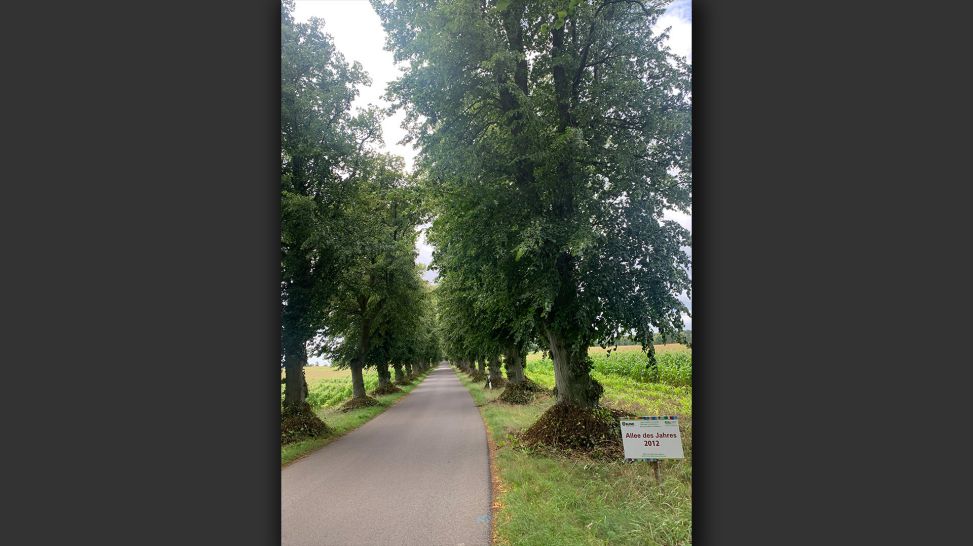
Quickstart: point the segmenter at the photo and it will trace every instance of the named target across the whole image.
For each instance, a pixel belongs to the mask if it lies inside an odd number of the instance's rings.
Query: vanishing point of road
[[[441,365],[432,371],[420,385],[383,413],[356,430],[281,470],[281,545],[336,546],[368,545],[435,546],[485,546],[490,544],[491,485],[487,440],[482,420],[471,396],[449,366]]]

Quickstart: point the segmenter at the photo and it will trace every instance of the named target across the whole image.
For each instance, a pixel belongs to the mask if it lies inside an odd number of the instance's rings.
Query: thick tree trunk
[[[486,363],[485,358],[480,357],[477,361],[477,371],[481,374],[486,375]]]
[[[350,367],[352,372],[353,394],[353,398],[366,397],[367,395],[364,384],[363,376],[364,360],[370,349],[370,320],[363,320],[361,324],[359,335],[357,355],[352,359]],[[366,304],[360,303],[361,308],[364,310]]]
[[[363,364],[361,360],[355,358],[350,365],[353,388],[353,398],[358,398],[367,396],[364,383],[362,370],[363,368]]]
[[[304,376],[304,366],[306,359],[302,341],[295,336],[285,337],[284,354],[285,376],[285,407],[298,408],[304,404],[307,394],[306,384]]]
[[[558,333],[547,330],[545,334],[548,340],[554,363],[555,381],[555,387],[557,391],[557,402],[572,404],[584,407],[596,407],[603,391],[602,385],[591,377],[590,372],[592,363],[587,353],[587,346],[571,350],[563,336]]]
[[[378,389],[381,389],[390,385],[391,381],[391,375],[389,369],[389,365],[387,361],[383,361],[376,364],[376,368],[378,373]]]
[[[406,372],[409,377],[413,377],[413,366],[411,362],[406,362],[405,364],[406,368]]]
[[[489,376],[488,380],[491,388],[498,388],[502,386],[504,381],[501,371],[501,367],[500,360],[498,355],[492,355],[489,360]]]
[[[393,366],[395,377],[395,382],[400,384],[405,383],[406,379],[405,378],[405,374],[403,371],[403,365],[399,362],[394,362]]]
[[[507,380],[511,383],[519,383],[525,379],[523,364],[520,353],[513,347],[509,347],[504,354],[504,365],[507,375]]]

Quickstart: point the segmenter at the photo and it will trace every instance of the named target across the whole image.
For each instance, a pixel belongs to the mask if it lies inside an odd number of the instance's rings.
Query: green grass
[[[638,381],[629,376],[595,371],[593,375],[605,386],[603,404],[639,414],[677,414],[681,416],[687,459],[661,461],[662,485],[656,483],[650,466],[643,462],[627,463],[620,460],[595,460],[585,457],[569,457],[543,450],[529,450],[518,445],[516,435],[528,427],[556,401],[551,395],[540,395],[531,405],[517,406],[494,402],[501,390],[488,391],[461,372],[457,374],[478,405],[497,448],[495,458],[501,484],[495,517],[496,545],[665,545],[691,545],[691,388]],[[554,383],[552,366],[538,357],[528,357],[527,375],[549,389]]]
[[[382,405],[362,408],[343,413],[336,406],[351,397],[350,390],[347,397],[330,406],[318,408],[315,412],[333,431],[326,437],[305,440],[288,444],[281,446],[281,467],[301,457],[326,445],[357,428],[383,412],[417,386],[429,372],[425,372],[410,385],[400,386],[403,392],[373,397]],[[366,387],[371,390],[375,385],[369,388],[366,380]],[[314,386],[309,385],[313,393]],[[377,374],[374,381],[377,385]],[[348,379],[350,388],[350,373]]]

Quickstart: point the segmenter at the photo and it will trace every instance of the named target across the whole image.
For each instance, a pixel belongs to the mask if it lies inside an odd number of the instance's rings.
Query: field
[[[348,412],[341,412],[337,406],[351,398],[352,390],[350,369],[338,370],[324,366],[305,367],[305,374],[310,392],[308,398],[317,415],[331,428],[332,433],[325,437],[305,440],[287,444],[281,446],[281,465],[283,466],[309,453],[318,449],[364,424],[387,409],[419,384],[426,374],[421,375],[409,385],[401,386],[402,392],[385,395],[373,396],[381,405],[356,409]],[[378,376],[374,370],[366,370],[363,375],[366,388],[369,392],[377,386]],[[283,384],[281,394],[283,400]]]
[[[607,356],[607,351],[598,347],[589,348],[589,354],[594,362],[592,376],[606,388],[602,403],[638,415],[676,415],[691,416],[692,410],[691,384],[692,380],[692,365],[691,350],[680,344],[669,344],[656,346],[658,377],[653,377],[646,365],[647,357],[638,346],[620,347]],[[539,352],[528,355],[526,363],[527,376],[547,388],[554,388],[553,363]]]
[[[352,387],[350,370],[346,369],[339,370],[326,366],[311,366],[305,368],[305,375],[309,390],[307,401],[314,409],[335,407],[352,397]],[[373,369],[363,370],[363,377],[366,391],[370,392],[378,386],[378,373]],[[281,384],[281,400],[283,400],[285,386]],[[282,379],[284,375],[282,371]]]
[[[601,348],[593,348],[590,353],[595,362],[593,375],[606,389],[601,403],[639,415],[679,415],[686,459],[661,461],[662,484],[657,484],[648,463],[571,457],[541,450],[531,450],[518,445],[517,436],[555,402],[551,395],[542,395],[529,405],[517,406],[494,402],[500,391],[484,390],[482,382],[473,383],[466,374],[457,373],[478,405],[496,448],[494,457],[499,491],[495,504],[495,543],[501,545],[638,545],[679,546],[692,544],[691,527],[692,438],[691,429],[691,351],[679,345],[657,347],[661,381],[648,382],[640,369],[646,359],[638,347],[621,348],[609,358]],[[553,365],[538,353],[527,356],[527,375],[548,389],[554,385]]]

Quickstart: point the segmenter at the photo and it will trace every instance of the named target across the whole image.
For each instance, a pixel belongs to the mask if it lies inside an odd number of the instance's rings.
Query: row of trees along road
[[[689,211],[691,200],[691,68],[667,49],[664,36],[651,31],[665,7],[663,2],[624,0],[371,0],[387,33],[387,46],[405,67],[404,75],[390,85],[389,96],[405,111],[410,138],[422,148],[417,162],[434,218],[429,237],[435,246],[434,263],[440,273],[439,313],[447,356],[463,366],[493,361],[503,353],[510,367],[516,368],[527,345],[534,339],[549,351],[554,361],[557,402],[548,413],[567,416],[566,407],[598,416],[602,386],[590,376],[589,345],[607,345],[625,334],[641,340],[651,362],[653,334],[679,333],[683,327],[679,294],[690,291],[689,231],[662,217],[665,210]],[[571,427],[561,427],[558,434],[571,435]]]
[[[425,219],[416,181],[404,173],[403,160],[374,150],[381,142],[380,122],[384,114],[373,107],[353,114],[351,107],[359,86],[369,82],[359,63],[348,64],[316,19],[301,25],[293,19],[293,1],[281,4],[281,363],[285,370],[285,390],[282,411],[282,437],[292,438],[321,434],[327,430],[308,405],[304,370],[310,351],[330,356],[338,366],[350,367],[355,391],[349,407],[375,403],[365,392],[362,371],[371,365],[379,370],[381,393],[394,390],[388,369],[390,362],[395,368],[399,383],[410,380],[401,369],[405,366],[411,377],[440,358],[432,292],[422,279],[415,258],[416,227]]]

